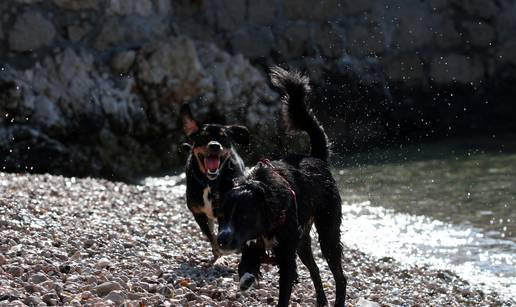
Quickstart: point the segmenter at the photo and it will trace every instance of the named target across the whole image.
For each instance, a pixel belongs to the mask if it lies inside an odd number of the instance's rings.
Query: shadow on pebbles
[[[101,306],[105,305],[146,306],[260,306],[276,304],[278,293],[278,273],[276,267],[265,265],[262,269],[263,276],[257,286],[244,293],[238,291],[236,272],[238,256],[225,256],[223,264],[213,266],[209,244],[204,240],[184,202],[185,185],[176,183],[176,177],[152,180],[138,186],[98,179],[80,179],[46,175],[25,175],[0,173],[0,305],[12,306],[23,305],[80,305]],[[388,258],[374,259],[356,250],[345,247],[343,264],[348,280],[348,304],[355,306],[431,305],[436,306],[499,306],[505,304],[495,293],[483,293],[450,272],[430,270],[424,267],[405,267]],[[315,302],[313,285],[306,269],[299,263],[299,283],[295,285],[291,301],[292,306],[313,306]],[[316,246],[314,251],[319,265],[330,304],[334,298],[333,279]]]

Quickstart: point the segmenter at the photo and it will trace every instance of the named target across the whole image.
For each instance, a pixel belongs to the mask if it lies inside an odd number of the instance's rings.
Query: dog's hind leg
[[[300,244],[298,248],[298,255],[300,259],[303,263],[308,269],[315,288],[317,301],[317,306],[327,306],[328,304],[327,299],[324,292],[319,270],[319,269],[314,259],[312,250],[311,245],[311,240],[310,233],[301,238]]]
[[[336,288],[336,295],[335,306],[345,306],[346,288],[347,281],[342,269],[342,246],[340,240],[341,210],[341,204],[339,199],[338,204],[333,207],[334,210],[325,210],[316,216],[315,223],[316,228],[319,235],[319,240],[322,252],[334,277]]]
[[[215,235],[213,233],[213,221],[209,219],[208,218],[205,214],[199,213],[201,214],[195,213],[194,212],[194,217],[200,228],[202,232],[208,239],[210,243],[212,248],[212,252],[216,261],[221,255],[221,253],[218,246]]]

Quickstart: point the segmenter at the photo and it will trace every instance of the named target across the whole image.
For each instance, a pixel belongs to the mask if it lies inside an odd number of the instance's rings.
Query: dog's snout
[[[222,148],[221,144],[220,143],[215,141],[212,141],[208,143],[208,148],[211,150],[221,150]]]
[[[230,244],[232,240],[233,236],[233,234],[231,230],[227,229],[222,231],[218,234],[217,241],[220,247],[225,248],[227,248]]]

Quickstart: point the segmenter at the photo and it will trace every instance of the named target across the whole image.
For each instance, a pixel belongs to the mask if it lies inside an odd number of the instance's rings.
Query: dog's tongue
[[[204,161],[205,165],[205,168],[210,171],[213,172],[217,171],[220,165],[220,160],[218,156],[214,155],[206,157],[205,157]]]

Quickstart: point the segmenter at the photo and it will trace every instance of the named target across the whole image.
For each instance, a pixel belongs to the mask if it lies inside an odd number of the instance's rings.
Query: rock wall
[[[288,0],[11,0],[0,2],[0,157],[6,170],[60,171],[68,174],[111,176],[124,179],[165,170],[181,162],[175,151],[181,135],[177,122],[177,110],[181,103],[192,100],[201,119],[248,124],[259,143],[253,147],[266,150],[276,142],[271,133],[276,111],[276,94],[270,90],[263,72],[267,65],[282,63],[307,71],[316,84],[316,97],[325,103],[315,103],[314,107],[327,125],[337,149],[363,149],[373,144],[474,131],[505,131],[516,129],[516,107],[512,102],[516,60],[516,44],[512,38],[516,32],[516,1],[442,0],[410,1]]]
[[[32,68],[23,70],[6,67],[0,74],[0,155],[3,159],[4,169],[41,172],[50,171],[73,175],[93,175],[125,180],[133,180],[142,175],[162,172],[178,166],[183,162],[178,152],[178,146],[183,138],[177,116],[181,103],[192,102],[197,117],[202,121],[217,117],[218,121],[228,123],[243,123],[250,127],[255,135],[267,136],[275,122],[270,120],[277,108],[272,102],[277,98],[277,94],[271,91],[264,76],[240,55],[231,56],[213,45],[178,36],[147,43],[137,50],[120,51],[112,59],[112,69],[106,69],[96,63],[93,55],[85,51],[78,51],[68,48],[45,57]],[[253,145],[266,148],[269,142],[257,139]]]

